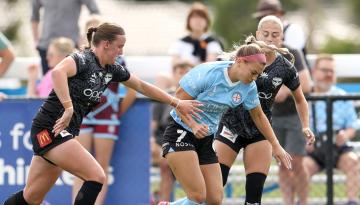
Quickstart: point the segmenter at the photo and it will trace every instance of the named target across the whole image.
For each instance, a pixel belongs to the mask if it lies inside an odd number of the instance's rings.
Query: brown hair
[[[103,23],[96,27],[92,27],[88,28],[87,35],[88,45],[87,49],[91,48],[91,44],[94,44],[92,45],[96,46],[103,40],[111,42],[115,40],[118,34],[119,35],[125,35],[125,32],[123,28],[116,24],[110,23]]]
[[[190,20],[193,15],[197,15],[205,19],[207,23],[207,25],[205,29],[205,32],[208,31],[211,23],[209,12],[206,6],[203,4],[199,2],[194,2],[187,16],[187,18],[186,29],[191,32],[192,30],[190,26]]]
[[[318,54],[315,60],[314,64],[314,68],[318,68],[317,67],[320,61],[325,60],[327,60],[334,61],[334,57],[330,54],[322,53],[323,54]]]
[[[289,55],[291,59],[290,60],[291,63],[294,64],[295,59],[292,53],[291,54],[287,48],[279,48],[273,45],[267,45],[265,42],[261,41],[257,41],[255,37],[252,35],[251,35],[247,37],[245,41],[246,44],[256,44],[260,46],[261,48],[265,48],[273,50],[278,52],[283,55]]]

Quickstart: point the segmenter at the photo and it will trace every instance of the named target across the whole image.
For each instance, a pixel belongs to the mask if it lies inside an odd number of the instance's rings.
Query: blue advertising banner
[[[119,138],[116,142],[110,169],[108,183],[110,183],[106,204],[137,205],[149,205],[149,178],[150,152],[149,148],[150,124],[150,103],[145,99],[139,99],[121,119],[120,132]],[[28,172],[31,159],[33,153],[30,136],[31,121],[42,103],[42,100],[26,99],[8,99],[0,103],[0,205],[11,194],[23,188],[26,182],[26,177]],[[71,204],[71,188],[73,181],[73,176],[67,172],[63,172],[52,189],[48,194],[43,204],[46,205],[58,205]]]

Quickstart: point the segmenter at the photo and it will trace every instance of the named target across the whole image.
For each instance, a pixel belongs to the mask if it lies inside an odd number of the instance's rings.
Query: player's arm
[[[120,103],[120,116],[122,116],[131,106],[135,101],[136,99],[136,91],[132,89],[128,88],[127,89],[127,90],[126,94],[123,99]]]
[[[292,93],[295,103],[297,111],[298,114],[302,125],[304,135],[306,138],[308,144],[311,144],[315,142],[315,137],[312,131],[310,130],[309,125],[309,113],[308,104],[304,96],[301,86],[298,87],[298,88],[293,91],[292,92]]]
[[[261,105],[259,105],[254,108],[250,110],[249,111],[251,117],[254,122],[259,130],[265,137],[270,143],[272,146],[274,155],[278,162],[282,162],[286,168],[291,169],[291,157],[281,146],[275,135],[275,134],[266,116],[262,110]]]
[[[177,112],[177,114],[185,124],[189,126],[192,130],[194,135],[198,138],[203,138],[207,136],[208,134],[208,126],[204,124],[200,124],[195,121],[191,115],[182,115],[181,113]],[[178,99],[189,100],[193,100],[194,98],[187,93],[183,88],[179,87],[176,92],[176,97],[180,98]]]
[[[140,79],[134,75],[130,75],[130,77],[127,81],[123,81],[124,85],[133,89],[153,99],[170,105],[175,108],[181,113],[185,115],[191,114],[196,115],[196,112],[200,112],[201,110],[197,108],[197,107],[201,105],[200,103],[194,100],[180,100],[174,97],[157,87]]]
[[[76,73],[76,64],[73,58],[69,56],[66,58],[53,68],[51,75],[53,83],[53,87],[56,94],[63,106],[65,110],[61,118],[57,120],[53,128],[53,132],[54,132],[56,136],[69,125],[71,118],[73,114],[73,106],[70,95],[69,91],[68,82],[68,77],[73,77]]]

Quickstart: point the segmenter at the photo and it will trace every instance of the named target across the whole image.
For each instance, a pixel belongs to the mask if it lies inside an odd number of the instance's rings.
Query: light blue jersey
[[[231,61],[220,61],[218,62],[213,62],[201,64],[192,69],[181,79],[180,84],[184,91],[194,98],[194,99],[199,101],[204,105],[200,107],[204,112],[199,114],[201,119],[195,119],[197,122],[205,124],[209,126],[209,135],[216,133],[221,115],[229,108],[233,108],[242,103],[247,110],[251,110],[260,104],[257,90],[255,82],[251,82],[250,84],[245,84],[239,81],[234,83],[229,79],[228,68],[235,62]],[[189,131],[193,131],[184,123],[180,118],[173,109],[170,114],[176,122]]]
[[[333,130],[337,130],[349,128],[359,129],[360,127],[357,117],[356,111],[352,101],[346,100],[348,101],[335,101],[333,104],[333,114],[332,112],[333,120]],[[327,128],[326,123],[327,118],[326,109],[326,103],[323,101],[315,101],[316,128],[315,132],[326,132]],[[343,95],[347,93],[345,91],[333,85],[330,90],[325,94]],[[314,121],[313,112],[311,108],[310,118],[311,120],[311,125],[313,125],[313,119]]]

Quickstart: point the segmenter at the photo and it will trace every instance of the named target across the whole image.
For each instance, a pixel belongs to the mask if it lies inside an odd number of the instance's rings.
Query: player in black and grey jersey
[[[31,137],[33,145],[34,155],[31,162],[28,179],[25,188],[7,199],[4,205],[17,205],[40,204],[59,176],[63,169],[85,180],[75,200],[74,205],[93,205],[105,181],[105,173],[96,160],[82,147],[80,143],[73,139],[79,132],[80,125],[84,116],[100,102],[100,97],[110,82],[122,82],[127,86],[136,90],[156,100],[169,104],[185,115],[194,114],[200,111],[197,107],[201,104],[196,101],[185,101],[175,98],[158,88],[139,79],[135,76],[130,74],[127,69],[115,63],[115,58],[123,53],[123,48],[126,40],[124,30],[115,24],[104,23],[95,28],[90,27],[87,34],[89,45],[89,49],[81,52],[75,53],[66,58],[52,70],[53,90],[43,104],[34,119],[31,130]],[[90,49],[90,42],[94,46]]]
[[[269,170],[272,157],[272,149],[277,149],[279,142],[277,139],[273,141],[266,139],[257,128],[252,120],[250,113],[246,111],[241,105],[224,113],[216,134],[215,147],[221,167],[223,178],[223,184],[226,184],[230,168],[240,150],[244,147],[244,163],[246,174],[246,195],[245,204],[253,204],[260,205],[261,201],[262,191],[267,174]],[[314,142],[314,136],[309,128],[308,106],[300,86],[298,74],[295,68],[282,54],[287,54],[289,53],[270,44],[274,44],[271,39],[278,38],[282,39],[282,23],[277,17],[273,16],[261,20],[256,34],[258,41],[253,37],[249,37],[246,41],[250,43],[256,43],[262,47],[265,51],[268,65],[260,76],[257,78],[256,83],[261,106],[269,121],[271,121],[271,109],[276,95],[280,88],[283,84],[291,90],[297,104],[298,112],[301,119],[305,135],[309,143]]]

